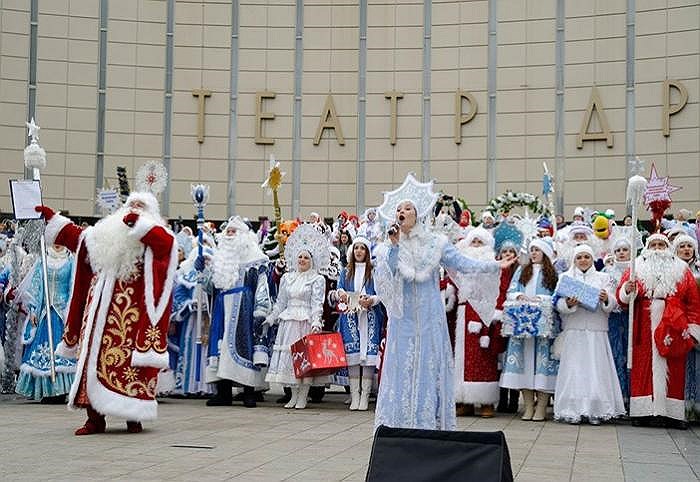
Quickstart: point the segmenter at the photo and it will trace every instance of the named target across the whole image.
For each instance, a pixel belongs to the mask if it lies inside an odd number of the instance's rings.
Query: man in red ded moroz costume
[[[126,419],[128,432],[136,433],[142,430],[141,421],[156,419],[157,413],[156,388],[159,369],[168,367],[167,343],[166,339],[171,308],[171,293],[177,261],[177,244],[174,236],[160,216],[158,201],[149,191],[130,194],[123,208],[99,221],[95,226],[83,229],[46,206],[36,206],[47,222],[46,237],[48,244],[57,243],[76,253],[73,294],[70,301],[64,335],[56,350],[57,355],[78,359],[76,376],[69,395],[68,405],[70,409],[87,408],[88,418],[84,425],[76,430],[75,435],[103,433],[106,427],[105,414]]]
[[[617,298],[624,307],[628,304],[634,291],[636,295],[633,331],[630,335],[632,339],[632,364],[630,382],[630,415],[637,426],[654,423],[653,417],[661,417],[666,426],[676,428],[686,428],[684,397],[686,355],[700,339],[700,299],[694,277],[684,262],[674,256],[667,238],[660,234],[653,234],[647,239],[645,248],[637,259],[637,275],[636,284],[630,282],[630,270],[624,273],[619,284]]]

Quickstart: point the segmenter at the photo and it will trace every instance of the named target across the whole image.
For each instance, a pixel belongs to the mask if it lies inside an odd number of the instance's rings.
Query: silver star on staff
[[[644,161],[637,156],[635,158],[628,161],[630,175],[641,175],[644,171],[645,167],[644,166]]]
[[[26,125],[29,131],[28,136],[31,137],[32,142],[33,141],[38,140],[38,135],[40,128],[35,122],[34,118],[32,117],[30,122],[25,122]]]

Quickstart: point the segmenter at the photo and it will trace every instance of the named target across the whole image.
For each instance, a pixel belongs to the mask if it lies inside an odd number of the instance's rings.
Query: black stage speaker
[[[375,434],[366,481],[373,482],[403,481],[410,482],[426,481],[446,482],[459,481],[498,482],[512,482],[513,478],[508,448],[503,432],[473,432],[441,431],[393,428],[380,425]]]

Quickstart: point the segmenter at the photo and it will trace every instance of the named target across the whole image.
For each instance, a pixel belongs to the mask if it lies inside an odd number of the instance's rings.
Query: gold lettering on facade
[[[463,125],[471,121],[476,115],[478,108],[477,102],[474,96],[469,92],[458,89],[455,95],[455,106],[454,129],[454,142],[457,144],[461,144],[462,140],[462,125]],[[470,108],[468,112],[465,115],[462,110],[463,104],[463,99],[465,99],[469,102]]]
[[[192,89],[192,95],[198,99],[197,130],[197,139],[199,143],[203,143],[205,134],[205,99],[211,96],[211,91],[202,88],[198,89]]]
[[[390,144],[395,145],[397,141],[397,109],[398,99],[402,99],[404,94],[395,90],[391,90],[384,93],[385,98],[390,100]]]
[[[335,132],[337,140],[340,145],[345,145],[345,141],[342,132],[341,126],[331,94],[329,94],[326,99],[324,106],[321,113],[321,117],[319,123],[314,140],[313,144],[318,145],[324,130],[327,129],[333,129]]]
[[[662,121],[662,134],[667,137],[670,136],[670,116],[679,112],[686,106],[688,99],[688,92],[685,86],[680,81],[668,79],[663,84],[663,98]],[[671,105],[671,91],[672,87],[677,89],[680,97],[678,103]]]
[[[614,141],[613,135],[609,128],[603,105],[596,87],[594,86],[592,90],[584,118],[576,141],[578,149],[583,149],[583,141],[594,140],[605,140],[607,147],[612,148]],[[588,132],[594,110],[597,114],[601,130],[597,132]]]
[[[271,112],[263,112],[263,99],[273,99],[277,96],[275,92],[267,91],[258,91],[256,94],[256,105],[255,128],[255,144],[272,145],[276,142],[274,138],[264,137],[263,130],[263,120],[272,120],[275,118],[275,114]]]

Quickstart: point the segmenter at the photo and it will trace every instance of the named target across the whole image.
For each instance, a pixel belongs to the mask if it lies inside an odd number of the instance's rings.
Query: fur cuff
[[[485,335],[480,337],[479,342],[481,348],[485,349],[489,348],[490,344],[490,337],[487,335]]]
[[[623,284],[623,286],[620,286],[618,294],[619,298],[620,301],[625,304],[629,304],[631,300],[631,293],[627,294],[625,289]]]
[[[688,325],[688,329],[687,330],[689,335],[695,339],[695,343],[697,346],[700,342],[700,324],[694,324],[692,323]]]
[[[145,352],[140,352],[135,349],[132,353],[131,365],[135,367],[169,368],[169,356],[167,352],[159,353],[152,348]]]
[[[69,348],[62,339],[57,346],[55,350],[55,355],[68,359],[77,359],[78,346],[77,344]]]
[[[494,311],[493,320],[502,321],[503,317],[503,311],[498,309]]]
[[[483,326],[481,322],[477,321],[469,321],[467,326],[467,330],[469,333],[476,334],[480,333]]]
[[[57,213],[46,223],[45,236],[47,246],[53,245],[55,241],[61,231],[66,225],[71,224],[70,219]]]
[[[573,305],[575,306],[570,307],[567,305],[566,298],[562,297],[557,302],[556,306],[557,312],[558,310],[560,314],[571,314],[577,311],[578,305]]]
[[[154,227],[158,225],[154,221],[145,219],[141,215],[131,229],[129,234],[134,237],[140,240]]]

